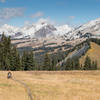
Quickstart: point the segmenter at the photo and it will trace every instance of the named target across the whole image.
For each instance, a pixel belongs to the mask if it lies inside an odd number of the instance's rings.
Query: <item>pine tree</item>
[[[50,70],[51,65],[50,60],[50,58],[48,54],[46,53],[44,57],[44,63],[43,70]]]
[[[13,47],[11,51],[11,54],[9,60],[10,58],[10,66],[11,70],[21,70],[21,65],[20,56],[16,48],[17,47]]]
[[[2,64],[3,60],[2,57],[3,59],[3,45],[0,41],[0,70],[3,70],[3,62]]]
[[[84,63],[84,70],[91,70],[92,66],[91,68],[91,61],[90,57],[87,56]]]
[[[96,71],[98,68],[98,66],[97,61],[95,61],[94,68]]]
[[[23,70],[35,70],[35,63],[33,51],[29,52],[24,51],[24,52],[22,56],[22,60],[21,61]]]
[[[6,37],[3,33],[1,38],[0,45],[0,69],[3,70],[19,70],[20,68],[20,56],[16,48],[17,47],[12,46],[10,37]]]
[[[27,61],[27,53],[28,52],[24,51],[21,59],[22,69],[23,70],[28,70],[28,69],[27,66],[28,68]]]
[[[35,67],[35,63],[33,51],[30,51],[28,55],[28,67],[29,65],[28,70],[35,70],[36,68]]]
[[[49,69],[54,70],[58,69],[57,68],[56,63],[57,65],[57,58],[54,54],[51,58],[51,68]]]
[[[91,69],[93,70],[97,70],[97,61],[92,61]]]
[[[73,63],[73,70],[79,70],[80,69],[80,65],[79,58],[77,57],[75,57],[72,59]]]
[[[65,66],[65,70],[79,70],[80,69],[80,65],[79,58],[77,57],[73,57],[75,58],[71,58],[67,59]]]
[[[67,58],[65,70],[71,70],[72,68],[72,60],[69,58],[68,60]]]
[[[1,48],[2,52],[1,50],[2,55],[1,53],[1,60],[2,58],[1,62],[2,68],[4,70],[10,70],[10,62],[9,55],[10,57],[11,44],[10,37],[7,38],[4,34],[2,34],[1,41],[1,46],[2,44]]]

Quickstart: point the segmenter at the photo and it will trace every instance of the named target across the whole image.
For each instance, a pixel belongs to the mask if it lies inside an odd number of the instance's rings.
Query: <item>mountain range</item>
[[[59,50],[59,49],[66,50],[66,48],[71,47],[75,45],[76,45],[82,41],[84,41],[86,38],[93,37],[99,38],[100,36],[100,18],[91,21],[78,27],[73,28],[67,25],[58,26],[48,23],[50,22],[44,21],[38,22],[33,24],[22,26],[24,27],[17,27],[11,26],[6,24],[0,27],[0,36],[3,32],[6,36],[11,36],[12,42],[12,44],[16,44],[17,48],[23,48],[32,47],[30,48],[35,49],[36,52],[43,52],[43,49],[39,49],[39,48],[43,48],[44,45],[46,50],[46,47],[52,48],[56,48],[56,49],[52,51],[55,52]],[[60,47],[62,48],[59,48]]]
[[[10,36],[13,38],[19,39],[20,38],[46,38],[48,36],[55,36],[60,35],[61,36],[68,32],[72,30],[72,28],[67,25],[59,26],[55,26],[51,24],[50,24],[47,22],[39,22],[41,23],[37,23],[29,25],[22,27],[17,27],[11,26],[6,24],[0,27],[0,34],[4,33],[5,35]]]

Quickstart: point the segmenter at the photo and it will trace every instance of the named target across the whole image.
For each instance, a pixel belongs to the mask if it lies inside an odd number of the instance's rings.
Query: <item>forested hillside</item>
[[[38,59],[37,59],[32,50],[25,51],[25,50],[21,53],[17,50],[16,46],[15,46],[11,44],[11,40],[10,37],[6,37],[3,33],[0,41],[0,70],[11,70],[15,71],[20,70],[26,70],[24,71],[31,70],[50,70],[48,71],[55,70],[96,70],[98,65],[97,66],[97,61],[92,59],[88,56],[86,56],[84,60],[84,64],[81,64],[79,60],[79,58],[87,52],[90,47],[90,41],[95,41],[95,39],[87,40],[83,42],[82,43],[77,45],[71,49],[70,49],[65,52],[63,52],[59,51],[58,53],[54,54],[55,53],[50,54],[46,53],[42,56],[42,59],[39,55],[38,58]],[[58,63],[64,59],[66,57],[68,57],[69,58],[65,60],[63,64],[62,62],[62,66],[56,64]],[[70,55],[70,56],[68,55],[74,51],[77,51],[72,54],[74,55]],[[39,61],[37,60],[41,58],[40,63],[38,62]],[[95,42],[99,43],[98,41]],[[85,47],[87,48],[84,48]]]

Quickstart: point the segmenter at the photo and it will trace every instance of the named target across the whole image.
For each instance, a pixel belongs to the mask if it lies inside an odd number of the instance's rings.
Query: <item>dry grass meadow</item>
[[[30,89],[34,100],[100,100],[100,71],[76,71],[54,72],[46,72],[40,71],[42,72],[36,71],[32,72],[12,72],[13,74],[13,78],[14,78],[23,82],[28,85],[28,86]],[[27,94],[26,90],[23,85],[14,81],[10,79],[7,79],[7,72],[0,71],[0,100],[29,100],[29,98]]]

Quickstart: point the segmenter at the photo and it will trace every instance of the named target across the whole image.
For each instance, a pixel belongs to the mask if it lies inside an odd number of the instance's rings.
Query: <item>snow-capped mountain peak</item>
[[[46,28],[49,32],[50,29],[50,31],[55,27],[53,25],[49,24],[46,22],[40,22],[27,26],[26,26],[21,29],[21,31],[25,36],[29,35],[31,37],[35,37],[35,34],[38,34],[39,31],[39,34],[43,34],[43,32],[45,32],[40,30],[45,30],[47,33]]]
[[[20,29],[17,27],[15,27],[10,25],[4,24],[4,25],[0,27],[0,34],[4,33],[4,34],[8,36],[12,36],[16,34],[15,33]]]
[[[30,24],[32,25],[27,25],[23,27],[14,27],[6,24],[0,27],[0,34],[2,34],[4,32],[5,35],[9,36],[13,36],[15,38],[26,38],[24,37],[33,38],[37,38],[40,37],[38,38],[43,37],[41,38],[45,37],[44,38],[49,35],[55,36],[60,35],[61,36],[70,31],[71,29],[72,28],[67,25],[60,26],[56,26],[52,24],[50,24],[50,22],[46,20],[42,19],[40,20],[36,23]],[[22,36],[19,36],[19,32],[20,34]]]

